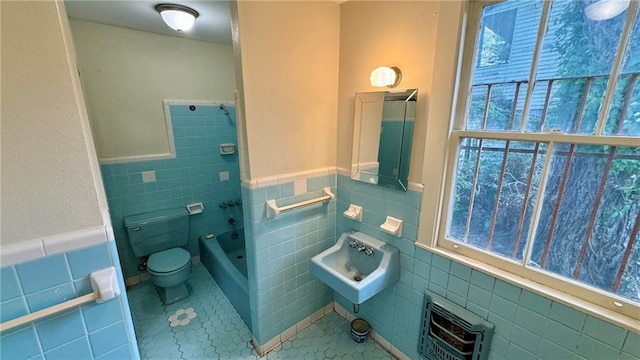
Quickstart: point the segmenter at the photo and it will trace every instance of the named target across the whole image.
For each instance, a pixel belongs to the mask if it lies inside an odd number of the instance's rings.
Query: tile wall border
[[[332,175],[336,174],[336,167],[325,167],[311,170],[291,173],[288,173],[272,176],[263,177],[254,179],[242,179],[242,186],[243,186],[251,190],[290,183],[300,179],[310,179],[316,177]]]
[[[68,233],[54,235],[41,238],[3,246],[0,245],[0,267],[7,267],[35,260],[52,255],[89,247],[103,243],[107,243],[111,241],[115,242],[115,238],[108,209],[102,209],[102,222],[104,225],[99,227],[79,230]]]
[[[424,185],[420,183],[412,182],[410,181],[408,184],[407,189],[411,191],[418,192],[422,193],[424,190]],[[337,174],[340,175],[350,178],[351,175],[349,170],[344,168],[339,168],[338,166],[337,170]]]
[[[10,245],[0,246],[0,266],[5,267],[19,264],[35,260],[56,254],[67,252],[109,242],[109,238],[108,233],[107,226],[102,226],[97,228],[80,230],[68,233],[55,235]],[[111,237],[111,241],[115,240]]]

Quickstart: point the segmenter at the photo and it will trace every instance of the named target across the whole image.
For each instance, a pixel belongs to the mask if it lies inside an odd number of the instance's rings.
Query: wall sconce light
[[[155,7],[156,11],[160,14],[164,22],[170,27],[180,33],[187,31],[193,27],[195,20],[199,15],[197,11],[191,8],[185,6],[174,4],[160,4]]]
[[[371,73],[370,78],[370,82],[371,86],[376,87],[383,87],[385,86],[391,88],[398,86],[401,80],[402,76],[401,70],[396,67],[390,67],[382,66],[374,69]]]
[[[597,0],[585,7],[585,14],[589,19],[599,21],[611,19],[615,17],[625,11],[630,5],[630,0]]]

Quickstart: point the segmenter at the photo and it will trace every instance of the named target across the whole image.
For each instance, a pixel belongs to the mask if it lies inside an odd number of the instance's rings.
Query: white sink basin
[[[311,259],[310,268],[312,274],[349,300],[354,304],[360,304],[398,280],[400,275],[400,257],[398,248],[394,247],[360,232],[345,232],[340,237],[335,245],[315,256]],[[367,255],[367,249],[373,249],[373,255]],[[349,246],[354,240],[358,243],[355,247]]]

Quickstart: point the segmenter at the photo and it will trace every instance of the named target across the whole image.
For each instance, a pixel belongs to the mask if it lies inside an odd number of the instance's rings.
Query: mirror
[[[418,89],[408,89],[407,90],[370,92],[356,93],[355,100],[354,128],[352,158],[351,175],[352,179],[389,188],[407,191],[410,159]]]

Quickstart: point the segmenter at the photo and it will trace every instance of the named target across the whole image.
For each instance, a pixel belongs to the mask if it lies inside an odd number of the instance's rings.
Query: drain
[[[362,277],[359,275],[357,275],[353,277],[353,281],[354,280],[358,282],[362,280]]]

